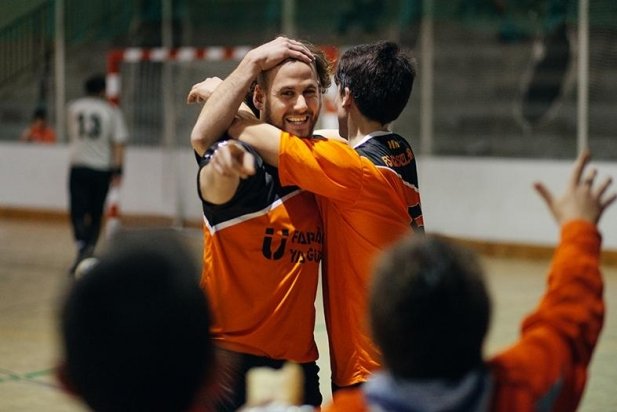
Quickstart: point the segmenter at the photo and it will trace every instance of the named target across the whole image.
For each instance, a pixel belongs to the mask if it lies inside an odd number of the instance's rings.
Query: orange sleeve
[[[343,142],[318,137],[310,138],[299,138],[282,131],[279,152],[279,175],[282,185],[295,185],[313,193],[335,200],[354,201],[357,196],[357,191],[362,189],[363,166],[360,156],[355,150]]]
[[[368,412],[367,405],[362,390],[359,388],[340,390],[335,394],[331,403],[322,408],[322,412]]]
[[[581,398],[587,379],[587,369],[604,321],[603,283],[599,267],[601,238],[594,224],[583,221],[570,221],[562,227],[561,240],[551,263],[547,289],[536,310],[523,321],[521,339],[511,348],[493,359],[490,363],[500,384],[506,382],[517,387],[525,387],[536,401],[553,393],[556,398],[553,410],[566,411],[575,409]],[[504,401],[507,405],[511,400],[507,394],[501,393],[507,385],[497,385],[495,402]]]

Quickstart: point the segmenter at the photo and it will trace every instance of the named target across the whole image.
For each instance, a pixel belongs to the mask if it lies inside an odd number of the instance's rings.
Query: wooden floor
[[[53,369],[58,357],[57,324],[57,310],[68,283],[66,272],[73,257],[73,247],[68,225],[63,222],[30,221],[0,218],[0,411],[14,412],[29,411],[68,412],[85,410],[81,405],[62,393],[53,377]],[[544,288],[547,261],[483,257],[494,299],[494,316],[486,350],[489,355],[513,342],[517,337],[520,318],[533,308]],[[589,383],[580,411],[617,411],[617,307],[617,267],[606,267],[605,272],[608,313],[604,330],[591,367]],[[329,398],[329,375],[326,334],[323,320],[319,320],[315,330],[321,354],[320,362],[322,387],[325,397]],[[190,229],[182,232],[195,252],[197,259],[201,244],[201,235],[198,230]],[[322,304],[318,303],[318,312],[322,311]]]

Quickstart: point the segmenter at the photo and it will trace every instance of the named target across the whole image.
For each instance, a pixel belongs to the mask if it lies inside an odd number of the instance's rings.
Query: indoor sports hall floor
[[[57,358],[57,308],[68,282],[66,271],[74,255],[68,224],[60,221],[20,220],[0,218],[0,412],[15,412],[37,411],[60,412],[84,411],[83,407],[62,393],[54,379],[52,371]],[[494,315],[486,353],[492,353],[514,341],[517,335],[519,322],[523,315],[532,309],[544,287],[547,261],[485,257],[484,261],[494,299]],[[605,327],[591,367],[589,384],[580,411],[617,411],[617,267],[605,267],[607,314]],[[319,302],[316,336],[320,345],[323,393],[326,399],[330,398],[326,334],[323,320],[320,321],[322,307]],[[201,245],[201,232],[195,228],[181,231],[198,258]]]

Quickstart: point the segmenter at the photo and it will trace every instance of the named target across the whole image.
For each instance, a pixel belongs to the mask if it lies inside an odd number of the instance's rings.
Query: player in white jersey
[[[124,146],[128,137],[128,131],[121,111],[105,99],[106,80],[103,75],[94,75],[85,82],[85,91],[87,95],[69,103],[67,110],[67,126],[70,145],[70,169],[69,184],[71,221],[77,249],[77,256],[70,270],[71,275],[81,260],[92,255],[100,232],[104,204],[110,184],[118,186],[122,173],[124,154]]]

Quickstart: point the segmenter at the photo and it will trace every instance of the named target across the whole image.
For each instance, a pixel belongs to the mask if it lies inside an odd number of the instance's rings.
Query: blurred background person
[[[26,142],[45,143],[56,143],[56,135],[54,130],[47,122],[47,111],[43,108],[37,108],[34,113],[31,124],[23,131],[20,137],[20,141]]]
[[[77,251],[75,259],[69,270],[71,276],[80,262],[94,253],[100,231],[104,206],[110,184],[119,186],[123,170],[124,156],[124,147],[128,138],[128,131],[121,111],[105,99],[106,81],[104,75],[95,75],[87,79],[84,86],[86,95],[69,103],[67,110],[67,128],[70,145],[70,166],[69,185],[71,222]]]

